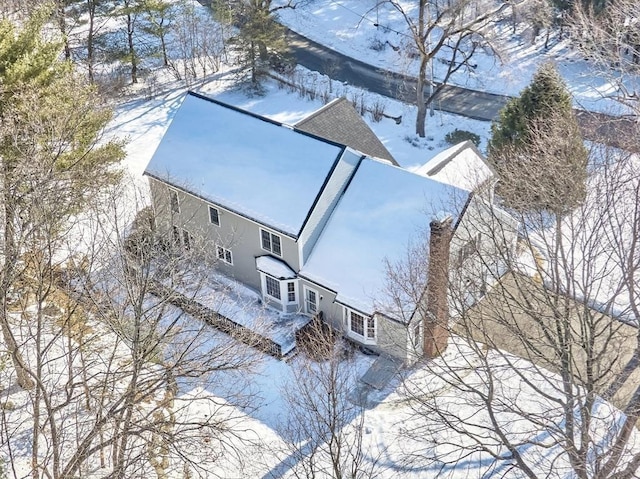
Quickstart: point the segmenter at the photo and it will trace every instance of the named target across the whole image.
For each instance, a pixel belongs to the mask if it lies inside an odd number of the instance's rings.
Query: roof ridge
[[[296,128],[300,125],[303,125],[312,119],[315,118],[330,108],[334,107],[334,106],[339,104],[344,101],[348,101],[346,97],[342,96],[338,97],[324,105],[293,125],[294,128]]]

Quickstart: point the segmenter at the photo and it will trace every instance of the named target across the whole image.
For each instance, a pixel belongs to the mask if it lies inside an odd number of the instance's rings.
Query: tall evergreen
[[[230,45],[235,54],[235,59],[241,79],[249,81],[252,86],[257,87],[261,80],[271,67],[283,64],[288,61],[289,51],[285,38],[285,31],[283,26],[276,21],[272,9],[270,0],[254,0],[235,2],[225,2],[221,0],[215,0],[213,4],[214,11],[219,19],[230,23],[237,28],[236,34],[230,39]]]
[[[15,290],[21,279],[24,253],[44,255],[51,261],[60,245],[69,218],[78,213],[88,201],[98,193],[105,184],[116,181],[119,175],[115,165],[123,156],[122,146],[114,141],[100,142],[101,132],[111,116],[109,111],[99,105],[96,92],[75,75],[69,62],[61,60],[62,44],[45,41],[43,34],[51,12],[39,9],[19,30],[8,20],[0,21],[0,135],[0,194],[2,205],[0,225],[0,323],[5,343],[15,366],[19,386],[27,388],[33,385],[8,318],[9,297],[22,292]]]
[[[543,64],[534,76],[531,84],[522,91],[520,96],[509,101],[491,127],[492,135],[488,146],[489,157],[500,178],[499,192],[508,205],[520,210],[545,210],[561,213],[568,211],[584,200],[587,162],[588,154],[573,110],[571,96],[553,64]]]

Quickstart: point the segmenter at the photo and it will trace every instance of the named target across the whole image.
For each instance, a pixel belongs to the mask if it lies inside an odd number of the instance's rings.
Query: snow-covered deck
[[[193,302],[211,312],[222,316],[221,321],[227,320],[231,323],[248,329],[259,336],[272,342],[279,347],[279,351],[271,351],[275,356],[285,356],[295,348],[295,333],[309,322],[311,318],[305,315],[292,313],[287,314],[270,309],[262,302],[259,294],[235,281],[219,274],[212,274],[205,283],[178,289],[177,292]],[[215,325],[216,321],[208,321]]]

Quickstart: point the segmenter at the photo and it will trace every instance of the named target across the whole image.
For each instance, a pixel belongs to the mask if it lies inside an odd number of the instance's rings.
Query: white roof
[[[447,184],[469,191],[473,191],[484,182],[494,176],[493,172],[486,162],[473,146],[471,142],[467,141],[453,146],[441,152],[426,163],[414,171],[416,173]]]
[[[144,173],[169,183],[291,236],[297,236],[325,181],[344,148],[332,143],[189,92],[185,98]]]
[[[296,277],[296,273],[287,265],[283,261],[268,255],[256,257],[256,268],[260,271],[278,279],[291,279]]]
[[[337,301],[369,314],[374,313],[384,291],[386,282],[385,258],[393,263],[406,256],[409,242],[426,232],[428,240],[428,225],[434,215],[441,215],[442,210],[450,213],[455,223],[468,199],[469,193],[453,187],[369,158],[364,158],[347,190],[334,211],[307,262],[300,271],[301,275],[338,293]]]

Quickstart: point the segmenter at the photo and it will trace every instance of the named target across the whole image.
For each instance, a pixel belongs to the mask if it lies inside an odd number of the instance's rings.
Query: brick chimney
[[[443,353],[447,346],[449,333],[448,326],[449,315],[448,296],[450,241],[452,237],[451,216],[444,219],[433,219],[430,224],[430,237],[429,258],[425,312],[423,316],[424,332],[424,340],[423,353],[425,357],[430,358],[436,357]]]

